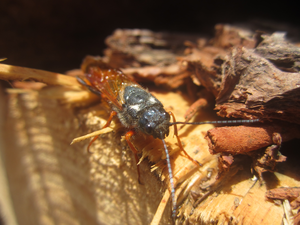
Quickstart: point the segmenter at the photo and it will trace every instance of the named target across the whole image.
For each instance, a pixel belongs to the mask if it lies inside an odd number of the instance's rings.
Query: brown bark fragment
[[[300,187],[289,187],[291,188],[284,187],[280,187],[282,188],[277,188],[269,190],[266,193],[266,197],[270,199],[278,199],[282,200],[287,199],[292,201],[300,196]]]
[[[300,113],[300,109],[297,103],[300,96],[300,91],[299,87],[300,81],[299,73],[291,73],[283,72],[275,67],[274,65],[264,58],[244,48],[238,48],[233,51],[229,60],[223,65],[225,69],[223,82],[221,88],[221,90],[217,98],[217,103],[216,110],[219,110],[219,115],[229,117],[257,118],[274,119],[282,120],[294,123],[300,123],[300,119],[297,115]]]
[[[300,187],[280,187],[282,188],[277,188],[269,190],[266,192],[266,196],[268,199],[277,200],[275,199],[283,200],[287,199],[290,203],[291,208],[293,209],[297,209],[298,211],[296,215],[294,217],[294,224],[297,225],[300,223]]]
[[[227,174],[231,174],[233,169],[234,157],[231,155],[225,155],[220,154],[219,158],[218,156],[219,163],[218,168],[219,168],[218,175],[218,179],[224,179],[224,175]],[[242,167],[238,167],[238,169],[236,171],[243,169]]]
[[[258,127],[245,126],[229,127],[218,127],[208,131],[206,136],[209,146],[211,154],[221,153],[232,154],[243,154],[252,151],[274,144],[273,137],[273,133],[278,133],[282,136],[282,141],[287,141],[300,136],[300,130],[298,126],[284,128],[280,126],[270,125],[262,125]]]
[[[262,180],[262,173],[267,172],[265,171],[275,172],[276,167],[277,163],[286,161],[287,157],[282,155],[279,151],[281,145],[272,145],[268,147],[264,150],[255,152],[251,152],[254,153],[249,155],[252,156],[253,160],[253,167],[258,174],[260,179]]]
[[[263,41],[256,47],[255,51],[256,53],[272,62],[276,67],[284,71],[289,72],[300,72],[300,48],[289,42],[285,40],[285,32],[276,32],[270,36],[266,35],[262,35]]]
[[[219,24],[215,26],[215,37],[209,42],[211,43],[215,46],[220,48],[227,49],[232,47],[243,46],[247,48],[254,48],[256,44],[257,40],[253,38],[253,34],[250,30],[223,24]]]
[[[208,42],[208,44],[190,48],[189,53],[184,59],[189,63],[189,69],[195,74],[197,78],[204,87],[216,97],[219,93],[223,75],[221,66],[226,59],[227,55],[231,52],[231,48],[234,47],[243,46],[249,48],[253,48],[256,44],[256,39],[253,38],[253,33],[248,30],[226,25],[219,24],[215,26],[215,37]]]
[[[166,33],[156,33],[149,30],[142,30],[136,29],[134,30],[118,29],[110,36],[105,40],[108,47],[105,51],[105,55],[104,60],[113,67],[120,68],[125,68],[124,71],[127,75],[134,76],[137,81],[153,81],[158,85],[163,85],[169,88],[173,89],[183,85],[184,83],[184,79],[191,75],[186,73],[185,66],[178,62],[177,57],[183,56],[186,47],[184,42],[188,40],[192,42],[196,42],[198,36]]]
[[[211,59],[215,59],[210,62],[207,65],[201,61],[189,61],[189,69],[190,71],[194,71],[196,77],[199,81],[201,85],[202,85],[210,92],[215,96],[217,96],[218,95],[221,84],[221,79],[222,81],[221,74],[217,72],[220,70],[220,66],[223,62],[224,60],[222,56],[223,55],[217,55]],[[193,50],[196,51],[198,50]]]
[[[133,67],[137,67],[149,65],[162,66],[166,66],[177,62],[176,57],[183,54],[186,47],[184,44],[187,39],[192,42],[196,42],[198,36],[192,35],[176,34],[159,32],[153,32],[149,30],[144,30],[136,29],[132,30],[126,29],[119,29],[106,39],[106,43],[109,48],[106,50],[105,54],[108,58],[108,62],[113,66],[124,68]]]
[[[262,173],[267,171],[274,172],[276,168],[277,163],[286,161],[286,157],[279,152],[282,142],[285,141],[300,137],[300,131],[299,127],[281,123],[280,125],[262,125],[259,127],[248,126],[228,127],[220,127],[209,130],[205,138],[208,140],[209,149],[212,154],[222,153],[219,159],[220,163],[220,169],[219,174],[224,173],[224,171],[228,171],[229,166],[233,163],[233,159],[226,157],[230,154],[232,155],[245,154],[251,156],[253,161],[252,166],[258,174],[260,179],[262,177]]]

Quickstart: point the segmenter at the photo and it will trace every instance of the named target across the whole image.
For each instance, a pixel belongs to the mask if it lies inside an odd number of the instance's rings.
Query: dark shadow
[[[296,180],[300,181],[300,174],[292,171],[300,171],[300,163],[299,165],[300,157],[299,147],[300,143],[300,139],[294,139],[287,142],[282,143],[281,149],[280,150],[281,154],[287,157],[287,161],[280,163],[278,163],[276,168],[278,173],[281,173]]]
[[[262,178],[263,182],[266,186],[267,190],[271,189],[276,188],[280,185],[280,182],[276,175],[274,173],[270,172],[267,171],[262,174]]]

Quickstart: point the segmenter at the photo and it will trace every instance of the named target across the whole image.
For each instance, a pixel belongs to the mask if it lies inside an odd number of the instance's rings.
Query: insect
[[[208,123],[221,123],[217,121],[213,121],[194,123],[176,122],[175,117],[172,112],[166,112],[161,102],[150,93],[128,77],[124,73],[117,69],[113,69],[109,67],[99,59],[89,56],[87,56],[84,61],[82,68],[85,74],[85,78],[84,79],[77,77],[78,81],[92,92],[98,95],[110,105],[112,111],[106,123],[102,128],[103,129],[110,125],[114,117],[118,117],[122,125],[128,129],[127,133],[125,135],[125,139],[128,145],[134,154],[136,162],[138,163],[138,151],[132,143],[130,138],[139,132],[160,139],[163,143],[168,171],[172,203],[172,217],[176,218],[176,207],[175,188],[169,153],[165,139],[169,134],[169,128],[174,125],[174,133],[177,139],[178,145],[183,153],[191,160],[200,166],[201,164],[189,156],[183,147],[179,138],[176,125],[179,124],[192,124],[194,125]],[[100,135],[96,135],[91,141],[88,146],[88,150],[91,145],[98,137]],[[140,183],[140,176],[139,165],[137,164],[138,178]],[[245,122],[243,119],[237,122]],[[173,122],[169,121],[173,118]]]

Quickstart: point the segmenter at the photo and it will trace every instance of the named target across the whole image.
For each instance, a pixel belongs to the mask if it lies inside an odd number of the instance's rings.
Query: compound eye
[[[141,117],[139,121],[139,125],[141,130],[146,133],[152,135],[153,132],[156,126],[157,121],[156,120],[156,115],[154,110],[150,109],[151,110],[147,110]]]
[[[150,122],[147,118],[144,117],[140,119],[139,123],[142,128],[142,130],[145,130],[143,131],[149,134],[152,134],[153,130],[153,126],[154,124]]]
[[[152,133],[154,129],[153,124],[150,123],[146,124],[145,128],[147,129],[145,129],[148,134],[152,134]]]

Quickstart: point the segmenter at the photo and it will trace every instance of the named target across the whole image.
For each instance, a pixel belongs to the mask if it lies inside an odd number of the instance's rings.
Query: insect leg
[[[139,161],[137,153],[138,152],[137,150],[132,143],[130,139],[134,134],[135,136],[135,131],[133,130],[131,130],[127,132],[125,136],[125,138],[127,142],[127,143],[134,154],[137,166],[138,177],[138,181],[141,185],[142,184],[140,180],[140,171],[138,163]]]
[[[177,140],[180,150],[184,153],[186,157],[196,164],[200,166],[201,166],[203,165],[196,160],[191,157],[184,149],[181,142],[179,137],[178,134],[178,130],[176,125],[176,121],[174,114],[170,111],[171,112],[168,112],[173,119],[173,121],[175,124],[173,124],[174,126],[174,135],[176,136]]]
[[[106,123],[101,129],[103,129],[109,126],[110,125],[112,120],[115,115],[117,115],[117,112],[116,111],[112,111],[110,114],[110,115]],[[93,143],[99,136],[98,134],[97,136],[93,137],[93,138],[90,142],[87,148],[87,150],[90,154],[91,153],[89,149],[90,149],[90,147]]]

